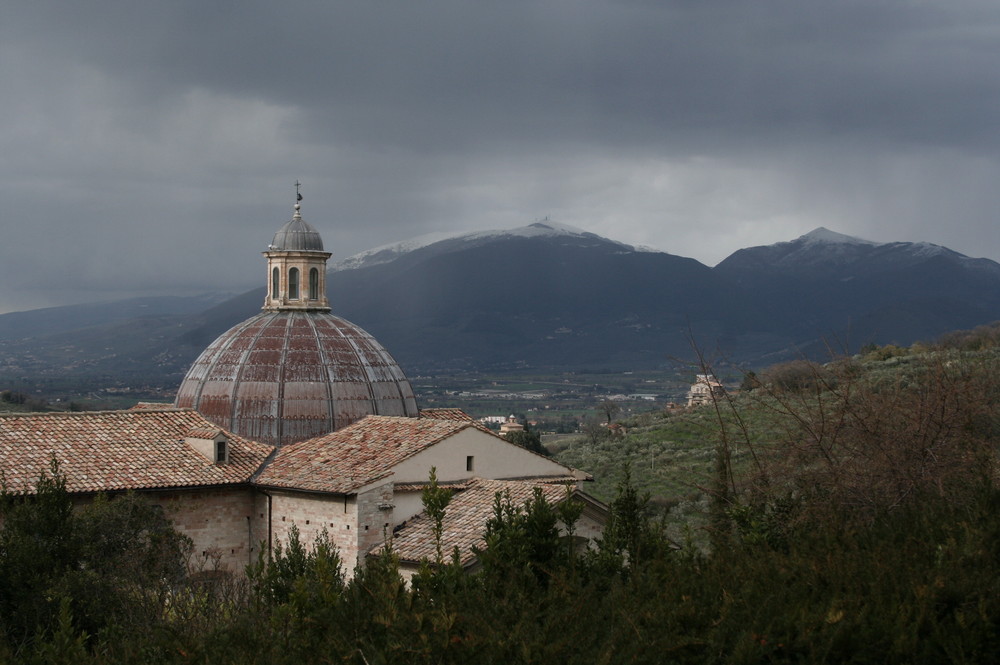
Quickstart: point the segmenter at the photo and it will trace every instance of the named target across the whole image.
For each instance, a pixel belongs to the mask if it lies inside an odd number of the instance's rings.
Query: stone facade
[[[345,495],[269,490],[261,493],[263,509],[257,514],[264,516],[261,531],[267,532],[268,503],[270,503],[270,530],[272,543],[286,543],[293,526],[297,528],[300,540],[307,545],[314,542],[324,530],[328,539],[338,550],[349,572],[368,549],[383,541],[386,530],[393,526],[392,505],[392,483],[384,483],[379,486],[354,495]]]
[[[161,507],[176,529],[191,538],[193,544],[192,555],[192,565],[197,568],[216,568],[232,571],[239,571],[258,556],[262,535],[259,523],[254,517],[255,493],[250,487],[217,488],[162,492],[151,492],[146,495],[150,502]]]

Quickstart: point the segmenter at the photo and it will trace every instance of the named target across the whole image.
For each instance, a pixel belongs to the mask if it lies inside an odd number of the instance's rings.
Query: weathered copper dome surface
[[[273,445],[285,445],[337,430],[367,415],[415,416],[419,415],[411,386],[395,360],[370,334],[349,322],[326,312],[306,311],[266,311],[235,326],[213,342],[192,365],[178,390],[176,406],[194,408],[214,423],[246,438]]]

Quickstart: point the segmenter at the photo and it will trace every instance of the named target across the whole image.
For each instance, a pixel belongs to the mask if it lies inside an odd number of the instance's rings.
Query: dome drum
[[[331,254],[324,252],[280,251],[274,250],[263,253],[268,260],[268,291],[265,298],[264,309],[272,310],[287,309],[329,311],[330,307],[326,294],[326,276],[325,263]]]

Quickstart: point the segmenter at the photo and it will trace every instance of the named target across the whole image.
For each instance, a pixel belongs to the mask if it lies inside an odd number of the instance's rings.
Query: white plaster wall
[[[432,467],[436,467],[437,479],[442,482],[476,477],[498,479],[570,474],[570,469],[553,461],[531,452],[497,437],[474,428],[468,428],[393,466],[393,480],[398,483],[417,482],[427,482]],[[467,456],[473,456],[473,470],[466,470]]]
[[[396,491],[394,495],[394,517],[395,519],[394,526],[415,516],[423,511],[422,496],[422,491],[402,492]]]

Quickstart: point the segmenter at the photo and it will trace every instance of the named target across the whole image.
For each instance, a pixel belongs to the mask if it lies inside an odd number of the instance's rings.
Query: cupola
[[[330,311],[330,306],[325,292],[326,282],[326,265],[331,253],[324,251],[323,243],[318,231],[308,224],[301,216],[302,195],[296,182],[296,200],[293,217],[278,230],[264,255],[268,261],[268,288],[263,308],[267,311],[299,310],[312,311]]]

